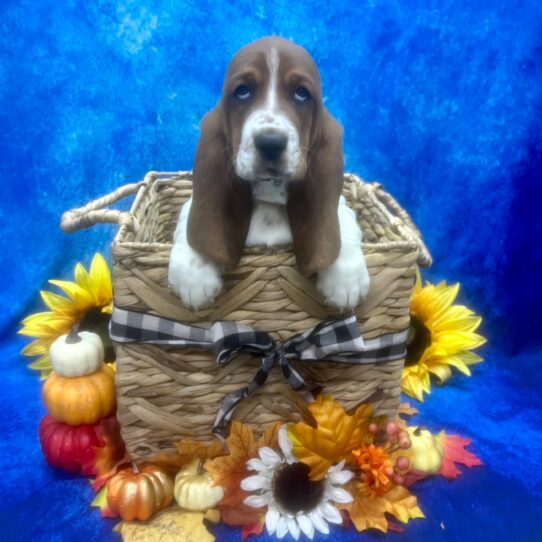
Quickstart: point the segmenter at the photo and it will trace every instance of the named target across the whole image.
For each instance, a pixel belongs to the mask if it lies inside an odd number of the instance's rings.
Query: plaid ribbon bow
[[[271,369],[278,363],[285,378],[294,390],[315,395],[321,390],[321,386],[303,377],[291,363],[290,359],[297,359],[304,362],[323,359],[349,363],[372,363],[395,360],[405,356],[407,330],[364,341],[360,335],[356,317],[352,315],[341,319],[322,322],[312,328],[281,343],[274,340],[268,333],[231,321],[216,321],[209,329],[193,326],[150,314],[124,310],[114,307],[110,324],[110,339],[119,342],[141,342],[199,348],[213,350],[220,366],[226,365],[236,353],[245,352],[261,355],[261,367],[247,386],[225,396],[222,402],[213,427],[213,433],[223,436],[236,406],[265,383]]]

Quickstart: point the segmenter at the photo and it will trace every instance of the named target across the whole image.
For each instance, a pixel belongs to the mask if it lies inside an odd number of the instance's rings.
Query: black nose
[[[273,132],[271,132],[257,134],[254,138],[255,146],[262,157],[267,160],[276,160],[282,153],[286,149],[288,140],[284,134]]]

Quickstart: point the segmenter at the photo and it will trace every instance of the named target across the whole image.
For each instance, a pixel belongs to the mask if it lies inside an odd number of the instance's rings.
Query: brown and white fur
[[[222,289],[221,272],[236,265],[245,246],[292,244],[299,268],[304,275],[318,274],[316,286],[328,304],[344,309],[354,307],[366,296],[369,286],[369,277],[361,247],[362,235],[354,213],[340,196],[343,179],[342,129],[323,105],[319,73],[313,60],[304,49],[282,38],[267,37],[245,46],[236,54],[228,66],[221,99],[213,110],[204,116],[194,164],[193,196],[182,208],[174,238],[169,269],[170,286],[187,307],[198,308],[210,304]]]

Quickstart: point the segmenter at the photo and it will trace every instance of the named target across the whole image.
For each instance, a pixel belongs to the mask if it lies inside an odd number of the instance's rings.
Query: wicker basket
[[[141,183],[128,185],[81,208],[65,213],[62,222],[63,231],[73,231],[101,222],[118,223],[119,229],[112,244],[114,302],[119,308],[148,312],[204,327],[219,319],[240,321],[270,333],[275,339],[283,340],[337,314],[324,304],[313,283],[298,272],[292,252],[247,249],[236,269],[224,275],[224,291],[211,308],[194,312],[186,309],[168,287],[168,266],[171,243],[181,206],[192,194],[191,172],[169,173],[149,172]],[[127,448],[134,459],[144,459],[158,452],[172,450],[175,442],[184,437],[209,441],[217,410],[224,396],[248,384],[256,373],[260,360],[243,353],[226,366],[219,368],[210,352],[137,343],[125,344],[116,343],[118,418]],[[371,279],[370,294],[356,312],[362,336],[368,338],[403,330],[409,326],[409,302],[415,279],[416,265],[430,265],[430,256],[408,214],[376,183],[369,184],[352,175],[346,175],[343,193],[349,205],[356,210],[364,238],[363,249]],[[404,359],[384,363],[359,365],[325,361],[316,362],[300,369],[324,385],[324,392],[333,396],[349,410],[371,397],[376,398],[374,406],[377,413],[393,416],[399,404],[400,382]],[[235,412],[235,417],[262,429],[271,422],[297,420],[306,415],[305,404],[289,387],[276,367],[260,391],[242,402]],[[109,210],[104,207],[130,194],[137,194],[129,212]]]

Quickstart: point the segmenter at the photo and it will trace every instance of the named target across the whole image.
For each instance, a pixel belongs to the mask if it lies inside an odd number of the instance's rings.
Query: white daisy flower
[[[259,458],[250,459],[247,463],[248,469],[258,473],[241,481],[241,488],[246,491],[255,493],[244,500],[245,504],[256,508],[267,506],[268,510],[265,518],[266,528],[269,534],[282,538],[289,532],[296,541],[302,532],[311,540],[316,531],[329,535],[328,523],[342,524],[342,516],[334,503],[348,503],[352,501],[351,495],[340,486],[348,482],[355,475],[350,471],[343,469],[345,461],[329,468],[325,478],[320,481],[311,481],[308,476],[310,469],[307,465],[296,460],[292,453],[292,444],[287,435],[286,426],[279,430],[278,438],[281,454],[268,447],[263,447],[258,450]]]

